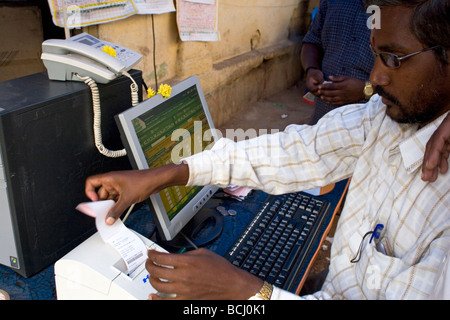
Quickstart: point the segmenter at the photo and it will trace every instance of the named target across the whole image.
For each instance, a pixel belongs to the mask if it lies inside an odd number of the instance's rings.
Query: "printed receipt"
[[[115,203],[113,200],[104,200],[106,201],[88,202],[82,203],[77,206],[76,209],[85,214],[94,218],[97,229],[104,242],[110,245],[119,252],[119,253],[126,265],[128,274],[132,273],[147,260],[147,249],[144,243],[136,234],[126,227],[120,219],[117,219],[113,225],[107,225],[105,220],[108,212]]]

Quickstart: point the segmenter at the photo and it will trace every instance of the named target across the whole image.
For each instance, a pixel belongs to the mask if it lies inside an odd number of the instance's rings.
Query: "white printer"
[[[145,262],[140,266],[130,275],[126,274],[126,267],[124,262],[120,255],[114,248],[103,241],[99,233],[97,232],[81,244],[55,263],[54,269],[55,273],[56,291],[58,300],[126,300],[130,299],[147,300],[150,293],[156,293],[156,290],[150,285],[148,272],[145,268]],[[141,238],[148,249],[167,252],[152,241],[136,233]]]

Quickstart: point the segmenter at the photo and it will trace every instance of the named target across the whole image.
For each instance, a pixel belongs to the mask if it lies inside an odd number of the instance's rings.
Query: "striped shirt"
[[[336,109],[329,113],[314,126],[290,125],[282,132],[236,143],[226,139],[220,139],[212,149],[185,159],[190,171],[189,185],[203,185],[214,184],[224,187],[230,184],[245,186],[275,194],[304,190],[326,185],[352,177],[344,207],[340,217],[331,251],[330,270],[322,290],[304,298],[325,299],[425,299],[433,292],[440,264],[450,247],[450,172],[439,177],[435,183],[421,181],[421,167],[426,143],[445,115],[440,117],[420,130],[416,124],[399,124],[388,117],[380,97],[376,95],[366,104],[355,104]],[[383,224],[384,228],[378,241],[370,243],[367,237],[363,243],[360,260],[356,263],[350,262],[356,255],[365,234],[374,229],[377,224]],[[273,299],[301,298],[275,287]]]

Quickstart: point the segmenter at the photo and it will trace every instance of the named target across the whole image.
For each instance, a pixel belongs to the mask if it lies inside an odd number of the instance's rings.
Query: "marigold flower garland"
[[[102,47],[102,51],[112,56],[112,57],[116,57],[116,50],[110,46],[106,45]]]
[[[150,98],[158,94],[160,94],[165,98],[169,98],[171,94],[171,90],[172,90],[171,86],[167,84],[161,84],[157,93],[152,88],[148,88],[147,93],[147,97]]]

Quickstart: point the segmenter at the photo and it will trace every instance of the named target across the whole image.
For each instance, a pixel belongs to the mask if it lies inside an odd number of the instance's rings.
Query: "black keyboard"
[[[231,263],[278,287],[291,291],[303,266],[307,263],[307,257],[312,245],[320,232],[321,226],[330,208],[330,203],[325,200],[321,200],[317,197],[301,192],[276,196],[270,195],[263,203],[252,221],[250,221],[246,228],[227,252],[225,256]]]

